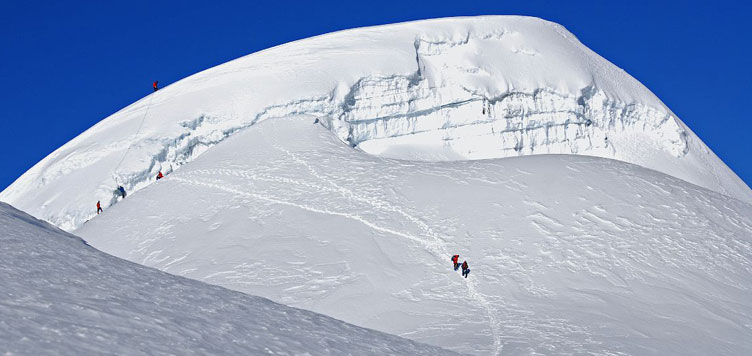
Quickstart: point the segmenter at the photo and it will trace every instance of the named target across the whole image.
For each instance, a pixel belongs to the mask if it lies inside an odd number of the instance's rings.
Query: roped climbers
[[[119,162],[118,162],[113,170],[112,177],[116,184],[117,184],[117,188],[114,193],[118,195],[123,199],[125,198],[127,194],[116,173],[125,159],[133,144],[131,144],[125,151]],[[153,99],[154,95],[150,95],[149,100],[134,137],[137,138],[140,133],[146,118],[147,118]],[[97,209],[97,215],[103,212],[100,201],[97,201],[96,207]],[[155,80],[153,83],[153,91],[155,92],[159,90],[158,81]],[[164,176],[160,170],[156,178],[158,180],[164,177]]]
[[[113,170],[113,179],[118,186],[117,190],[123,199],[126,195],[125,190],[118,179],[116,173],[127,156],[129,152],[133,145],[131,143],[125,151],[119,162],[118,162]],[[150,95],[147,105],[136,132],[134,136],[137,138],[140,133],[146,118],[147,118],[154,96],[155,95]],[[158,81],[154,81],[153,86],[155,93],[158,89]]]
[[[462,276],[466,279],[470,272],[469,266],[466,260],[463,261],[461,265],[458,263],[459,259],[459,256],[460,255],[456,254],[451,257],[451,260],[453,263],[454,270],[457,271],[461,266],[462,272]]]

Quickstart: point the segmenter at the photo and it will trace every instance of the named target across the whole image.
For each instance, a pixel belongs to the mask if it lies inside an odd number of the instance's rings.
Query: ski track
[[[336,184],[327,177],[321,174],[305,161],[301,159],[294,153],[277,145],[271,145],[282,152],[298,165],[302,166],[315,178],[326,185],[312,183],[300,180],[268,175],[262,175],[247,171],[226,169],[208,170],[196,170],[193,174],[223,175],[239,177],[266,182],[271,182],[301,186],[321,192],[336,193],[351,201],[363,203],[377,210],[395,213],[417,226],[428,239],[419,237],[409,233],[378,225],[357,214],[343,212],[296,203],[232,187],[225,186],[226,182],[211,182],[181,177],[172,177],[173,180],[191,185],[208,187],[230,193],[276,204],[294,207],[312,212],[337,216],[357,221],[376,231],[386,233],[413,241],[422,246],[435,257],[437,265],[451,255],[445,241],[427,224],[419,218],[388,202],[374,197],[366,197],[356,194],[351,190]],[[473,278],[463,278],[467,287],[468,296],[480,309],[484,310],[489,323],[489,327],[493,341],[493,355],[500,355],[503,348],[501,337],[501,326],[499,321],[495,316],[496,311],[490,304],[486,295],[478,291],[477,280]]]
[[[563,224],[568,215],[557,211],[557,207],[535,195],[522,197],[523,214],[533,231],[539,231],[543,238],[534,244],[541,257],[538,261],[525,260],[523,251],[501,250],[497,256],[487,256],[505,271],[504,277],[486,273],[458,281],[436,274],[432,282],[447,280],[453,289],[465,282],[466,294],[452,296],[466,302],[468,308],[487,314],[470,321],[479,330],[476,348],[497,356],[505,352],[535,354],[537,348],[572,350],[587,353],[598,346],[588,326],[573,325],[570,321],[550,316],[543,319],[525,306],[517,305],[512,298],[484,294],[479,289],[493,285],[516,285],[533,297],[552,296],[556,293],[530,276],[556,270],[595,276],[612,288],[628,288],[633,281],[650,282],[652,273],[663,265],[675,270],[695,263],[712,254],[718,256],[707,270],[718,282],[733,286],[736,279],[714,272],[735,261],[749,269],[750,263],[740,252],[749,250],[749,244],[738,240],[728,247],[725,234],[738,234],[731,226],[738,227],[752,234],[752,225],[728,205],[719,205],[712,199],[681,188],[672,188],[666,184],[644,184],[643,180],[626,177],[635,181],[637,197],[647,194],[676,194],[689,196],[691,200],[648,205],[634,204],[638,209],[629,215],[618,209],[620,203],[607,199],[594,199],[583,193],[574,195],[582,203],[571,208],[571,222]],[[169,179],[187,187],[204,187],[239,197],[232,205],[253,207],[268,204],[285,206],[356,221],[377,232],[415,242],[417,252],[426,252],[429,268],[440,271],[455,248],[454,239],[447,232],[453,223],[435,217],[430,210],[420,210],[395,188],[383,189],[363,179],[373,171],[371,164],[359,165],[337,156],[332,159],[326,148],[301,149],[281,147],[272,143],[282,140],[272,135],[263,137],[265,150],[253,153],[264,156],[264,160],[221,168],[191,169],[174,173]],[[278,284],[301,284],[283,290],[292,293],[305,293],[308,300],[315,300],[327,293],[326,286],[336,284],[336,280],[318,275],[312,283],[297,283],[296,275],[280,275]],[[187,255],[164,256],[162,250],[145,248],[154,240],[145,239],[137,250],[146,254],[143,263],[159,264],[177,271]],[[226,285],[258,286],[257,282],[242,280],[243,271],[216,271],[201,280],[224,279]],[[436,324],[416,327],[399,335],[419,338],[435,338],[448,325]],[[696,302],[717,318],[728,318],[724,311],[715,311],[700,297]],[[513,178],[494,179],[479,175],[484,184],[512,184]],[[603,299],[597,290],[575,290],[593,299]],[[707,231],[704,239],[696,240],[685,231]],[[387,170],[381,173],[386,187],[395,176]],[[434,296],[428,291],[422,299],[407,294],[406,300],[430,300]],[[634,245],[625,237],[633,234],[644,242]],[[607,355],[621,353],[598,349],[594,354]],[[451,174],[433,174],[428,169],[426,174],[451,179]],[[565,337],[561,340],[548,337],[557,333]],[[243,265],[246,271],[263,267]],[[490,331],[492,343],[487,342],[486,329]],[[692,203],[697,203],[701,209],[692,209]],[[280,301],[295,304],[294,299]],[[717,220],[709,217],[722,216]]]
[[[529,274],[542,273],[548,268],[597,276],[616,288],[627,288],[633,280],[645,282],[646,276],[640,269],[657,270],[661,264],[675,269],[690,265],[701,258],[717,254],[713,264],[725,266],[734,261],[749,270],[750,262],[740,253],[750,249],[748,242],[739,241],[724,247],[725,234],[738,234],[723,223],[752,232],[752,226],[727,205],[717,206],[712,199],[683,188],[627,174],[624,179],[636,186],[635,194],[639,197],[645,194],[690,196],[702,209],[690,209],[691,201],[650,205],[636,204],[635,214],[623,214],[606,198],[597,203],[584,193],[576,196],[583,205],[572,209],[571,222],[567,226],[555,207],[536,196],[525,197],[520,203],[528,208],[524,213],[529,223],[545,238],[534,244],[543,258],[534,264],[520,264],[524,259],[511,250],[494,257],[504,268],[508,279],[533,296],[553,296],[554,292],[535,282]],[[363,184],[363,176],[370,173],[372,166],[354,164],[346,159],[333,165],[326,148],[298,149],[282,147],[275,142],[289,142],[273,132],[261,138],[267,150],[253,153],[264,156],[264,160],[225,168],[209,168],[177,172],[169,178],[181,184],[205,187],[240,197],[239,203],[252,205],[260,202],[281,205],[356,221],[375,231],[414,242],[435,260],[430,268],[442,269],[453,247],[451,236],[440,234],[449,227],[441,220],[433,227],[426,222],[431,213],[412,209],[397,189],[383,190]],[[483,349],[487,349],[485,330],[489,330],[493,341],[490,351],[495,355],[523,350],[526,345],[540,340],[519,337],[524,334],[537,335],[549,347],[563,346],[585,353],[591,343],[588,327],[575,326],[563,319],[541,320],[503,297],[483,294],[477,278],[464,279],[469,307],[486,313],[486,320],[480,317],[472,322],[482,331]],[[186,256],[162,257],[162,250],[154,250],[144,258],[145,263],[167,263],[166,267],[179,266]],[[323,292],[315,288],[333,281],[327,277],[314,282],[312,286],[301,285],[285,289],[293,292],[315,287],[307,292],[314,299]],[[490,185],[504,184],[509,189],[527,186],[512,177],[497,181],[481,175],[477,180]],[[433,331],[442,329],[443,325],[429,325],[401,335],[433,336]],[[565,334],[582,336],[586,342],[547,339],[552,330]],[[704,240],[695,240],[678,229],[682,227],[708,231]],[[461,184],[455,176],[424,170],[425,175],[440,177]],[[718,282],[733,285],[734,279],[708,270]],[[224,276],[231,284],[254,285],[254,281],[244,281],[235,276]],[[639,235],[644,243],[634,246],[624,236]],[[498,276],[483,274],[484,281],[502,284]],[[222,277],[230,272],[217,272],[206,276],[204,280]],[[149,252],[142,244],[153,241],[148,239],[139,245],[139,252]],[[384,180],[393,179],[388,170],[381,174]],[[720,222],[708,217],[716,215],[724,217]],[[588,298],[602,298],[599,294],[589,293]],[[598,354],[608,355],[609,351],[599,350]],[[292,279],[296,276],[280,276],[281,279]],[[342,166],[350,171],[342,175]],[[724,318],[725,314],[718,312],[716,317]],[[300,201],[300,195],[311,199]],[[530,173],[519,169],[521,175]],[[594,190],[586,184],[583,189]]]
[[[349,199],[366,203],[377,209],[384,210],[397,213],[416,225],[426,235],[433,239],[435,245],[428,248],[440,262],[447,256],[451,256],[445,242],[430,226],[420,219],[406,212],[402,209],[387,202],[376,198],[360,197],[352,191],[344,187],[336,185],[329,179],[321,175],[311,166],[306,161],[299,158],[293,153],[286,149],[275,144],[274,147],[283,152],[297,163],[303,166],[315,177],[321,181],[325,182],[337,190],[344,196]],[[500,355],[502,351],[500,328],[494,314],[495,312],[491,307],[486,296],[477,290],[476,279],[469,279],[465,278],[468,294],[485,312],[489,320],[489,325],[493,339],[493,343],[494,355]]]
[[[207,187],[240,196],[270,203],[293,207],[316,213],[337,216],[356,221],[376,231],[415,242],[435,258],[437,268],[442,268],[441,264],[450,254],[447,241],[422,219],[408,211],[376,196],[356,192],[341,185],[331,177],[320,172],[297,152],[292,152],[282,147],[270,145],[285,155],[285,160],[275,161],[273,168],[289,168],[286,163],[293,163],[309,172],[312,178],[296,179],[276,175],[272,172],[262,173],[257,171],[270,168],[261,166],[250,169],[243,167],[235,169],[201,169],[174,175],[171,179],[189,185]],[[588,231],[598,230],[600,234],[616,238],[623,232],[637,233],[649,226],[666,225],[665,221],[652,214],[649,207],[644,212],[647,221],[639,223],[625,217],[609,218],[610,210],[602,206],[594,206],[590,209],[583,209],[574,215],[573,230],[580,233],[579,238],[559,232],[563,224],[557,219],[545,213],[548,208],[539,202],[526,200],[526,204],[534,210],[526,216],[534,226],[547,236],[546,245],[538,247],[558,265],[565,261],[557,259],[555,250],[575,260],[584,259],[583,254],[589,254],[594,260],[602,260],[609,250],[627,254],[643,263],[650,263],[644,251],[623,251],[622,240],[614,239],[605,246],[582,242],[578,243],[590,246],[589,250],[567,248],[570,239],[587,239],[593,237]],[[253,192],[253,182],[266,182],[304,189],[308,192],[325,193],[328,197],[339,196],[353,203],[361,203],[367,206],[364,211],[377,211],[396,214],[419,229],[418,234],[380,224],[366,215],[343,211],[343,207],[336,208],[310,204],[302,204],[259,192]],[[491,305],[489,297],[478,290],[478,280],[471,277],[464,279],[469,300],[485,312],[493,341],[493,355],[499,355],[503,352],[502,331],[504,327],[496,316],[501,310]],[[604,278],[615,286],[626,286],[629,279],[640,279],[629,266],[620,266],[626,270],[612,273],[610,265],[574,263],[567,268],[577,271],[583,271]],[[662,241],[675,254],[684,258],[684,249],[677,241]],[[677,217],[692,217],[689,210],[680,205],[672,208]],[[234,185],[219,176],[239,178],[244,182],[251,183],[251,187]],[[728,215],[725,220],[733,225],[750,229],[747,223]],[[162,261],[168,258],[160,256],[162,251],[154,251],[146,258],[155,261]],[[514,335],[508,335],[507,342],[515,342]],[[546,294],[545,290],[528,291]],[[724,254],[727,258],[732,259],[737,256]],[[698,200],[705,205],[709,205],[707,201]],[[181,261],[183,257],[168,264]],[[334,204],[328,199],[325,204]],[[664,263],[672,262],[662,258]],[[725,230],[720,226],[716,226],[721,231]],[[508,311],[511,306],[504,304]],[[714,234],[710,238],[720,238]],[[531,284],[527,288],[537,288]]]
[[[248,192],[234,188],[222,186],[221,182],[213,183],[188,179],[180,177],[174,177],[173,180],[196,186],[203,186],[225,191],[236,195],[248,197],[276,204],[290,206],[317,213],[325,214],[342,217],[358,221],[371,228],[377,231],[387,233],[412,240],[430,249],[431,247],[424,239],[392,229],[379,226],[356,214],[334,211],[291,202],[259,194]]]

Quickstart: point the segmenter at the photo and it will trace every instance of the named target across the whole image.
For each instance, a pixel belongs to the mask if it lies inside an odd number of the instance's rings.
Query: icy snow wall
[[[489,16],[441,19],[349,30],[297,41],[255,53],[190,76],[143,99],[106,118],[41,161],[0,194],[0,199],[69,231],[75,229],[95,214],[94,203],[100,199],[106,207],[118,201],[114,189],[120,183],[131,193],[151,183],[158,170],[168,173],[231,135],[264,120],[302,114],[315,115],[344,142],[372,154],[411,160],[466,160],[548,153],[591,155],[616,159],[654,169],[747,202],[752,202],[752,192],[716,155],[649,90],[622,70],[587,48],[561,25],[530,17]]]

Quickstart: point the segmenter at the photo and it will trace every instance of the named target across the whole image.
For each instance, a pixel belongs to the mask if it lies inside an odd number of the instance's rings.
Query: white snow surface
[[[141,100],[108,117],[49,155],[0,194],[0,199],[70,232],[95,215],[93,205],[99,199],[106,208],[116,202],[115,186],[122,184],[131,193],[150,185],[159,170],[169,173],[228,137],[264,120],[302,114],[315,116],[344,142],[374,155],[411,160],[434,161],[479,159],[550,153],[589,155],[616,159],[651,168],[744,201],[752,202],[752,191],[654,95],[631,76],[587,48],[560,25],[534,18],[503,16],[439,19],[343,31],[289,43],[243,57],[188,77]]]
[[[456,355],[451,352],[379,332],[358,327],[315,313],[284,306],[271,301],[161,272],[107,255],[88,246],[79,238],[21,212],[6,204],[0,204],[0,354],[5,355],[374,355]]]
[[[309,116],[266,121],[231,138],[165,178],[127,198],[77,230],[92,245],[114,255],[178,275],[269,298],[277,302],[322,313],[352,323],[461,352],[482,355],[752,355],[752,205],[649,169],[610,159],[573,155],[544,155],[488,160],[437,162],[411,162],[374,156],[349,148]],[[451,269],[450,256],[457,252],[472,268],[467,280]]]

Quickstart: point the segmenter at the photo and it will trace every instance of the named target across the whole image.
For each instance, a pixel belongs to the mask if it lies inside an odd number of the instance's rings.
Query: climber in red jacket
[[[459,255],[453,255],[451,259],[453,263],[454,267],[454,270],[457,271],[459,267],[458,258],[459,260]]]

